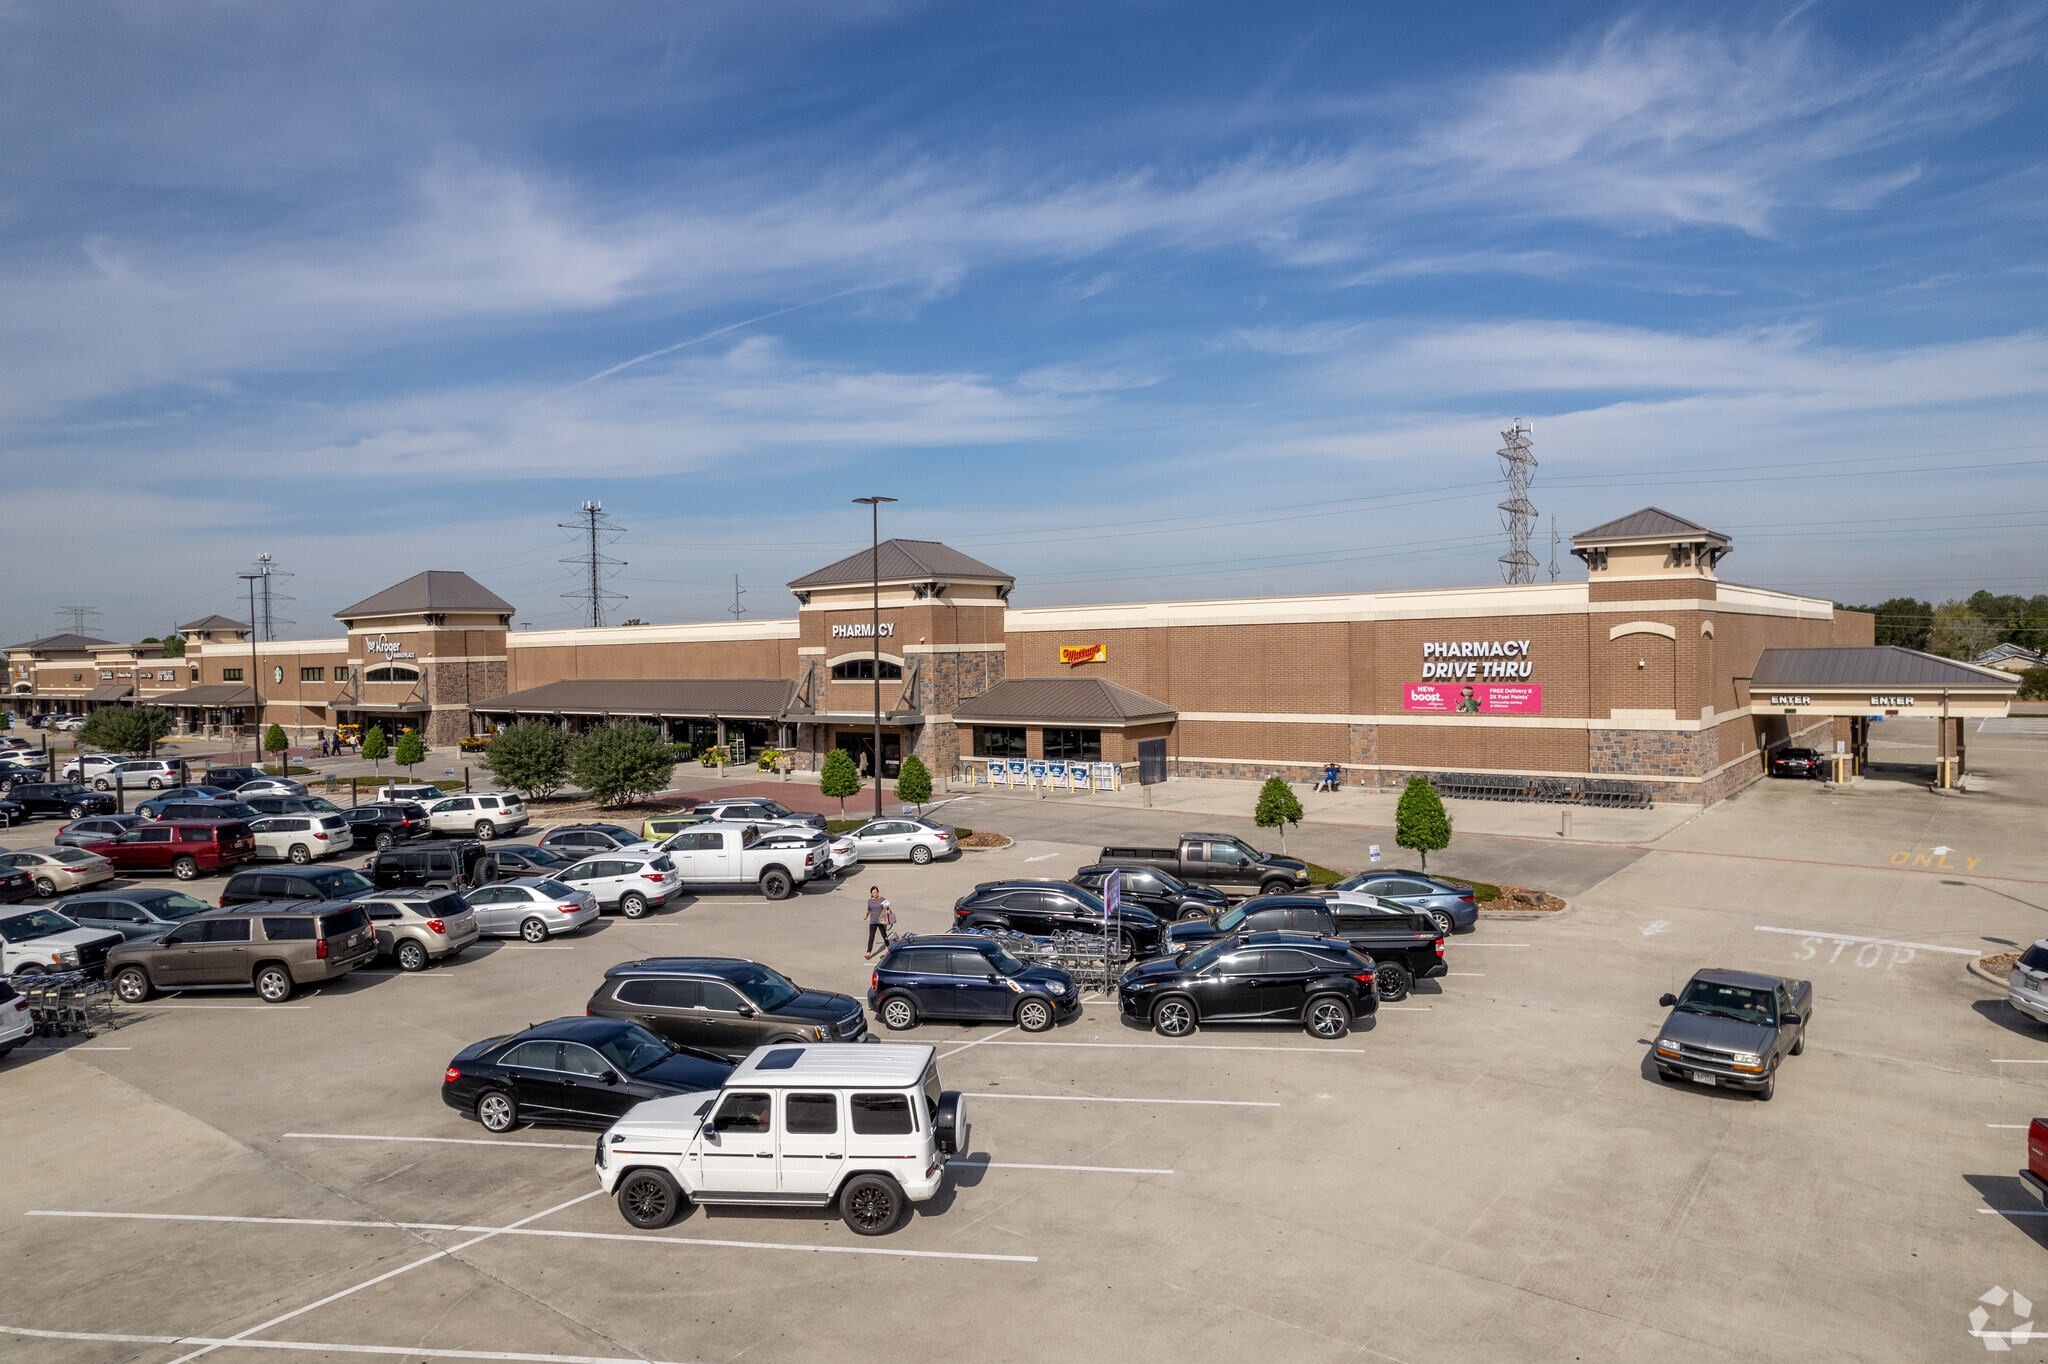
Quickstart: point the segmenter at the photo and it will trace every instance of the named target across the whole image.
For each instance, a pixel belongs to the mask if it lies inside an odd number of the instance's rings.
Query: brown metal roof
[[[559,681],[475,703],[474,710],[494,715],[510,713],[751,718],[772,718],[793,702],[797,683],[787,679],[742,678],[738,679],[583,679]]]
[[[181,631],[196,631],[247,630],[251,627],[247,623],[216,614],[176,627]]]
[[[881,543],[878,550],[864,550],[786,584],[791,590],[868,583],[878,577],[880,582],[982,580],[1014,585],[1014,577],[936,541],[894,539]]]
[[[2020,680],[2015,674],[1896,646],[1773,648],[1763,650],[1751,674],[1752,693],[1769,688],[1819,687],[1884,688],[2018,688]]]
[[[1716,532],[1684,518],[1655,507],[1648,507],[1589,530],[1575,534],[1571,539],[1575,545],[1583,542],[1669,535],[1687,537],[1703,536],[1726,539]]]
[[[86,693],[83,699],[91,701],[115,701],[125,699],[133,693],[134,687],[129,683],[101,683]]]
[[[417,574],[366,599],[333,613],[337,619],[419,613],[472,612],[510,615],[516,608],[491,592],[464,572],[437,570]]]
[[[1062,724],[1077,721],[1124,724],[1175,719],[1176,709],[1107,679],[1083,676],[1009,679],[952,708],[956,720],[977,723],[1009,722]]]
[[[167,693],[148,698],[151,705],[170,707],[248,707],[255,697],[250,686],[239,683],[201,685],[177,692]]]
[[[66,632],[9,646],[7,650],[59,650],[82,649],[112,645],[116,642]]]

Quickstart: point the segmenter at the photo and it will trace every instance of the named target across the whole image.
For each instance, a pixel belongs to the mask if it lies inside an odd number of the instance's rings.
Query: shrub
[[[611,805],[651,795],[666,788],[672,776],[673,748],[652,725],[637,721],[614,721],[582,735],[571,748],[570,768],[575,781],[598,805]]]
[[[765,771],[773,771],[783,755],[782,751],[774,748],[764,748],[757,757],[757,769]]]
[[[2020,674],[2021,684],[2018,694],[2018,699],[2034,701],[2048,700],[2048,667],[2036,667],[2027,669]]]
[[[393,754],[394,763],[407,767],[409,777],[414,767],[425,759],[425,747],[416,731],[410,727],[402,729]]]
[[[1422,870],[1427,871],[1427,853],[1447,847],[1452,834],[1452,824],[1439,796],[1423,776],[1411,777],[1397,806],[1396,817],[1396,842],[1398,846],[1419,851],[1422,855]]]
[[[846,797],[859,794],[865,785],[849,753],[842,749],[833,749],[827,755],[821,772],[820,787],[821,794],[839,799],[842,817],[844,814],[844,801]]]
[[[373,762],[373,774],[381,777],[381,761],[388,756],[390,751],[388,742],[382,728],[378,726],[366,726],[363,731],[360,747],[360,757]]]
[[[280,724],[272,723],[263,737],[262,747],[265,752],[279,754],[278,762],[281,770],[289,765],[288,749],[290,745],[288,737]]]
[[[152,753],[156,743],[172,730],[172,720],[169,712],[161,707],[139,706],[133,708],[109,707],[93,712],[78,733],[79,741],[109,752],[146,755]]]
[[[538,721],[526,721],[496,734],[480,762],[499,784],[517,791],[530,800],[542,799],[558,792],[570,777],[571,736],[560,726]]]
[[[900,767],[896,785],[896,794],[899,800],[911,802],[917,806],[921,817],[923,804],[931,799],[932,785],[929,771],[915,753],[906,756]]]
[[[1268,778],[1263,784],[1256,802],[1254,817],[1255,824],[1261,828],[1281,828],[1283,852],[1286,848],[1286,823],[1299,824],[1304,812],[1298,798],[1284,779],[1278,776]]]

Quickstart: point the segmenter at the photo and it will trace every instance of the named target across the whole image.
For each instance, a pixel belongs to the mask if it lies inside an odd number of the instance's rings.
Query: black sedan
[[[0,798],[0,828],[7,828],[28,818],[26,808],[11,800]]]
[[[371,844],[380,851],[396,844],[430,836],[431,830],[427,813],[423,806],[412,802],[390,802],[357,806],[340,811],[348,821],[356,844]]]
[[[549,878],[572,865],[577,860],[550,849],[524,844],[492,844],[487,859],[495,866],[501,879],[514,879],[522,877],[536,877]]]
[[[953,930],[957,932],[984,929],[1006,930],[1034,936],[1073,932],[1097,935],[1104,933],[1107,908],[1095,894],[1070,883],[1026,880],[982,883],[955,904]],[[1166,925],[1159,916],[1133,903],[1119,907],[1116,926],[1126,956],[1143,956],[1157,950]]]
[[[116,798],[113,794],[93,792],[77,781],[57,782],[16,783],[7,797],[29,816],[67,817],[76,820],[91,815],[112,813],[116,807]]]
[[[1789,777],[1819,779],[1826,775],[1824,762],[1821,754],[1816,749],[1787,747],[1772,753],[1769,762],[1769,774],[1773,777]]]
[[[1138,905],[1169,921],[1205,917],[1228,908],[1228,898],[1220,889],[1186,884],[1170,873],[1155,868],[1098,864],[1082,867],[1070,879],[1072,883],[1101,897],[1108,872],[1120,871],[1120,898],[1123,903]]]
[[[1122,1015],[1149,1024],[1164,1037],[1181,1037],[1210,1022],[1281,1023],[1304,1027],[1311,1035],[1326,1041],[1344,1036],[1354,1018],[1375,1015],[1378,1006],[1372,963],[1339,940],[1292,933],[1258,933],[1213,943],[1178,956],[1154,958],[1129,969],[1118,982],[1118,1004]]]
[[[148,821],[140,814],[94,816],[68,824],[54,837],[53,844],[62,847],[79,847],[118,840],[121,834]]]
[[[447,1105],[476,1119],[490,1132],[504,1134],[527,1120],[606,1128],[640,1102],[671,1095],[719,1089],[734,1068],[731,1062],[714,1054],[672,1044],[634,1023],[605,1018],[569,1017],[538,1025],[513,1035],[487,1039],[462,1050],[445,1071],[442,1096]]]
[[[11,867],[0,867],[0,903],[17,904],[34,897],[37,893],[33,878],[29,872]]]
[[[231,792],[248,783],[262,778],[265,774],[252,766],[208,767],[199,780],[203,784]]]

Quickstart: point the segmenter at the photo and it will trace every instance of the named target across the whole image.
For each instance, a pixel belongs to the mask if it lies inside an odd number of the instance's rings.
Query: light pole
[[[875,781],[875,818],[878,822],[883,817],[882,798],[882,760],[879,656],[879,546],[878,527],[879,505],[898,501],[891,497],[873,496],[853,499],[855,504],[869,505],[871,509],[872,658],[871,663],[873,686],[873,766]]]
[[[260,572],[244,572],[237,575],[248,583],[250,603],[250,629],[251,659],[249,684],[251,696],[249,710],[251,733],[255,742],[257,767],[262,767],[259,694],[256,689],[260,665],[257,644],[255,601],[256,582],[263,576]],[[289,773],[288,751],[281,765],[281,775]]]

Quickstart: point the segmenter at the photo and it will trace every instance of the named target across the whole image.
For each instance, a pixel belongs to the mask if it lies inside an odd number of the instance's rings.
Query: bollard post
[[[466,764],[463,769],[463,789],[466,795],[471,792],[471,784],[470,767]]]
[[[351,792],[351,808],[355,808],[358,804],[358,778],[353,775],[350,778]]]
[[[1567,838],[1572,837],[1572,812],[1569,807],[1562,810],[1560,836]]]

